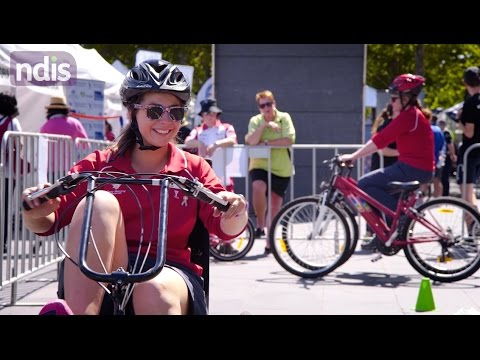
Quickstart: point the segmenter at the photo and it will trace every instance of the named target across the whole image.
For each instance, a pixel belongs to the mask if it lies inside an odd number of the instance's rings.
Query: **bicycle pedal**
[[[378,254],[371,259],[371,262],[375,262],[381,259],[382,259],[382,255],[380,253]]]

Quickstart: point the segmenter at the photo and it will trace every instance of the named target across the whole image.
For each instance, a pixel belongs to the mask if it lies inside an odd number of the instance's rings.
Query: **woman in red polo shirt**
[[[389,88],[393,113],[398,114],[392,121],[388,127],[377,133],[362,147],[353,153],[342,155],[340,159],[346,162],[354,161],[384,148],[395,141],[399,155],[397,162],[390,166],[370,172],[359,179],[358,184],[362,190],[391,209],[395,211],[398,200],[396,196],[391,194],[388,188],[388,183],[395,181],[407,182],[412,181],[418,181],[423,184],[431,181],[435,167],[433,133],[429,122],[426,118],[417,97],[422,90],[425,83],[424,77],[410,74],[402,74],[394,79]]]
[[[234,238],[243,231],[247,223],[246,202],[242,196],[225,191],[212,169],[203,158],[182,151],[174,146],[174,141],[182,122],[190,95],[190,87],[181,71],[175,66],[163,60],[148,60],[131,69],[127,74],[120,91],[123,103],[127,107],[131,121],[110,148],[92,153],[72,168],[69,172],[90,171],[119,172],[128,174],[143,173],[166,173],[199,179],[205,187],[218,194],[230,203],[230,208],[220,216],[219,211],[208,204],[185,196],[177,189],[169,188],[166,266],[154,279],[136,284],[127,313],[144,314],[207,314],[202,282],[202,267],[190,261],[190,250],[186,244],[197,218],[201,219],[208,231],[226,239]],[[107,272],[123,267],[127,269],[136,256],[141,238],[150,239],[158,230],[159,187],[149,187],[148,192],[139,190],[133,194],[126,185],[109,184],[96,191],[92,221],[91,242],[95,241],[99,256],[93,254],[87,258],[87,262],[98,269],[100,257]],[[23,198],[33,210],[23,211],[23,220],[28,228],[40,235],[51,235],[56,229],[71,224],[66,247],[67,253],[77,260],[84,204],[84,199],[76,206],[75,199],[85,194],[86,184],[82,183],[72,193],[41,204],[38,200],[28,201],[27,195],[48,185],[44,184],[24,190]],[[73,314],[99,314],[105,291],[95,282],[84,276],[74,262],[67,260],[65,264],[65,299]],[[147,268],[155,264],[156,240],[149,249],[146,264]],[[151,209],[149,204],[153,201],[153,210],[140,213],[137,201],[147,209]],[[148,250],[142,247],[144,253]]]

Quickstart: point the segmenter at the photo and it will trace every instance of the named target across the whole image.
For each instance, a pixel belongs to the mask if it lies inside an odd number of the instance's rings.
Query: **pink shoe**
[[[40,315],[74,315],[72,311],[64,300],[60,299],[56,299],[46,304],[41,310],[39,314]]]

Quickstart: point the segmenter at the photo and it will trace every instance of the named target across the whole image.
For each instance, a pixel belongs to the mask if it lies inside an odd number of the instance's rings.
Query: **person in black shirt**
[[[463,157],[467,150],[472,146],[480,142],[480,69],[475,66],[466,69],[463,78],[465,87],[469,94],[471,95],[464,103],[459,120],[460,127],[463,131],[462,144],[459,150],[458,163],[464,165],[458,168],[458,175],[457,182],[460,186],[462,193],[464,199],[476,207],[476,197],[474,189],[474,185],[480,176],[480,148],[477,148],[469,153],[466,164],[463,164]],[[466,190],[463,194],[463,177],[465,173],[466,179]]]

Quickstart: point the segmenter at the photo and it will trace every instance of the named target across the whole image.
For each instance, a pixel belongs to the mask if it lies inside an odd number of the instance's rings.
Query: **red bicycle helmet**
[[[425,83],[425,79],[423,76],[410,74],[403,74],[396,77],[393,82],[389,86],[389,92],[393,94],[407,94],[418,95],[422,90]]]

